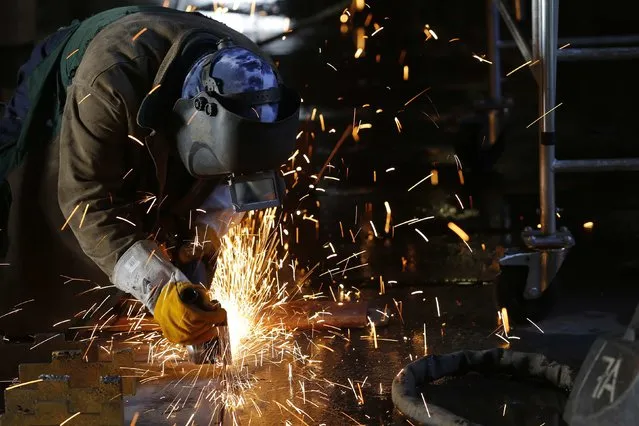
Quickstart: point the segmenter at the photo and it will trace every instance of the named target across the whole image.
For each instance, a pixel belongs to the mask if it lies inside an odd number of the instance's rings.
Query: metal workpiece
[[[574,173],[585,172],[600,172],[623,171],[639,171],[639,158],[621,158],[617,159],[594,159],[572,160],[555,160],[552,166],[555,173],[561,173],[570,172]]]
[[[272,312],[269,316],[269,322],[282,325],[288,328],[301,330],[321,327],[323,326],[345,328],[363,328],[368,326],[371,321],[377,326],[383,326],[388,324],[388,316],[381,315],[368,303],[363,301],[357,302],[340,302],[313,300],[291,302]]]
[[[189,361],[194,364],[205,364],[209,363],[214,364],[222,354],[222,350],[218,339],[214,339],[199,345],[187,345],[186,347]]]
[[[210,364],[226,366],[233,364],[232,351],[231,352],[229,326],[217,326],[217,336],[211,340],[197,345],[187,345],[186,348],[189,362],[197,365],[204,364]]]

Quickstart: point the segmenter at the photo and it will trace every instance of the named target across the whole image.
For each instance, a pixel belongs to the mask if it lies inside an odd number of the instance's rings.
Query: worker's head
[[[278,200],[279,166],[284,163],[294,148],[297,130],[300,99],[294,92],[282,85],[277,71],[269,61],[246,49],[224,41],[218,44],[218,50],[198,58],[190,69],[183,84],[181,96],[173,108],[178,151],[189,173],[198,178],[221,177],[228,178],[238,199],[237,204],[251,204],[247,210],[275,205]]]
[[[271,64],[262,58],[248,50],[238,47],[231,47],[213,59],[213,54],[209,54],[202,57],[192,66],[183,84],[181,97],[187,99],[194,98],[200,93],[205,91],[202,75],[205,67],[210,65],[210,76],[215,82],[220,95],[234,95],[251,93],[280,88],[278,78]],[[277,119],[279,102],[239,105],[239,109],[232,111],[248,119],[270,123]]]

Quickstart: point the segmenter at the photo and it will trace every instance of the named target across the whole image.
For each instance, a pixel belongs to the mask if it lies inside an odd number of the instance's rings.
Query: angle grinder
[[[221,324],[214,324],[215,328],[217,332],[217,336],[207,342],[196,345],[187,345],[187,350],[189,357],[189,361],[195,364],[205,364],[209,363],[214,364],[219,360],[225,365],[232,365],[229,331],[227,321]],[[180,298],[184,304],[195,306],[202,310],[211,311],[222,309],[221,305],[217,300],[207,301],[202,297],[202,293],[193,287],[190,287],[183,290],[180,294]]]

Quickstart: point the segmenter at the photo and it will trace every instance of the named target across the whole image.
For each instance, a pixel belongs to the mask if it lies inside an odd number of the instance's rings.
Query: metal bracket
[[[570,232],[566,227],[562,227],[555,233],[548,235],[543,233],[539,230],[535,230],[530,227],[526,227],[522,232],[521,236],[526,247],[532,250],[555,250],[572,248],[575,244],[574,238]]]
[[[525,289],[523,295],[524,299],[530,300],[539,298],[548,287],[555,277],[567,255],[568,249],[563,249],[554,250],[519,252],[506,255],[499,260],[500,266],[528,266],[528,272]]]

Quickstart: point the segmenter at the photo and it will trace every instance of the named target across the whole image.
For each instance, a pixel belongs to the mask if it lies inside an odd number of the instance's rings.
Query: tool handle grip
[[[200,303],[201,303],[201,293],[196,289],[192,287],[187,287],[180,292],[179,296],[181,301],[186,304],[190,305],[194,305]]]
[[[219,302],[215,300],[209,301],[204,297],[203,298],[203,293],[196,288],[190,286],[181,290],[179,294],[180,299],[184,304],[196,306],[201,309],[207,311],[214,311],[222,308]]]

